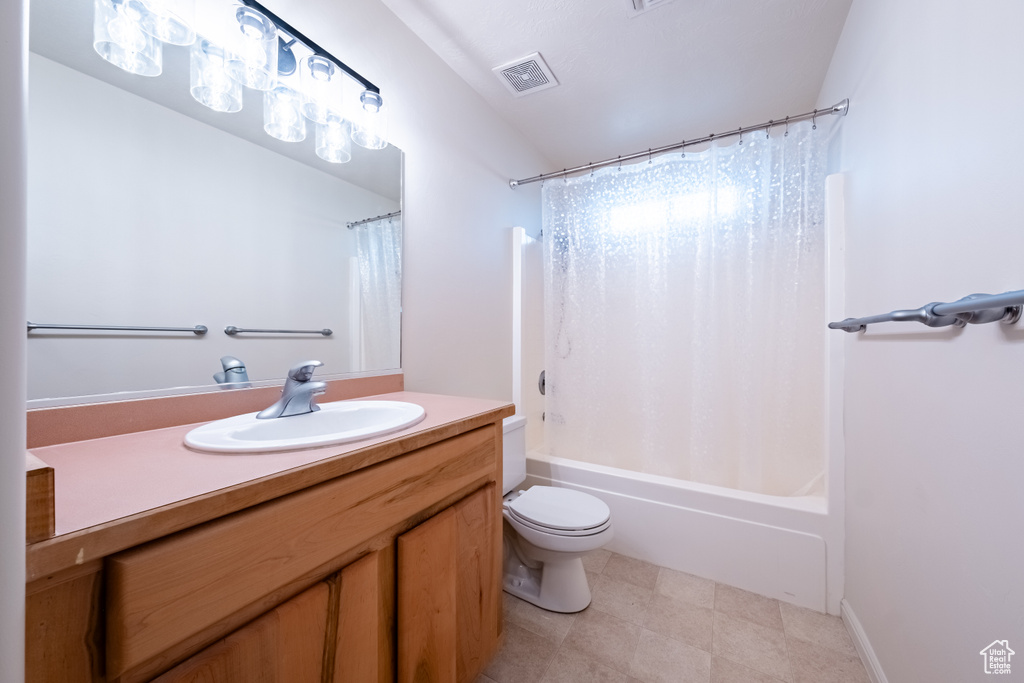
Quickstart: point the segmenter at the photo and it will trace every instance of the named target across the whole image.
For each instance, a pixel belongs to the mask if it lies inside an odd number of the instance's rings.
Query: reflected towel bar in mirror
[[[192,327],[157,327],[135,326],[116,326],[80,325],[39,324],[28,322],[26,327],[29,332],[39,329],[70,330],[107,331],[130,332],[189,332],[199,336],[205,335],[208,330],[207,326],[199,325]]]
[[[227,326],[224,330],[225,333],[231,336],[244,333],[275,334],[319,334],[326,337],[332,335],[333,331],[328,328],[317,330],[291,330],[269,329],[255,329],[241,328],[234,326]]]
[[[885,322],[918,322],[930,327],[943,327],[953,325],[963,328],[967,323],[981,324],[999,321],[1005,324],[1014,324],[1021,318],[1021,307],[1024,303],[1024,290],[1016,290],[994,295],[984,294],[972,294],[950,303],[931,303],[916,309],[893,311],[889,313],[859,318],[848,318],[842,321],[829,323],[829,329],[841,329],[849,333],[859,332],[866,329],[867,325]]]

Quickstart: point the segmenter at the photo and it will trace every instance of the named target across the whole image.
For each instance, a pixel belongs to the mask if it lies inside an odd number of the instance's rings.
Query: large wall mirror
[[[393,370],[400,367],[401,183],[402,153],[396,147],[369,151],[353,144],[351,161],[338,165],[321,160],[314,152],[314,127],[302,142],[282,142],[264,133],[262,92],[246,89],[241,112],[217,113],[196,102],[189,93],[189,48],[164,46],[162,75],[150,78],[129,74],[102,60],[93,49],[93,0],[32,0],[30,16],[28,317],[32,323],[162,327],[207,326],[208,333],[35,330],[28,333],[28,396],[35,406],[118,393],[126,397],[215,386],[222,356],[241,359],[252,382],[278,380],[296,361],[321,359],[325,377]],[[227,328],[332,331],[329,336],[314,333],[226,334]]]

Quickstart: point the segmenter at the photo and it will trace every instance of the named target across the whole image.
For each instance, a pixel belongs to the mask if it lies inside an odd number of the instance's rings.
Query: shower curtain
[[[374,370],[395,369],[401,367],[401,320],[402,228],[401,218],[396,216],[363,224],[356,227],[361,299],[361,370]]]
[[[725,147],[716,145],[704,152],[666,155],[631,166],[609,167],[578,178],[547,180],[542,189],[545,260],[546,379],[545,442],[552,455],[687,480],[776,495],[802,494],[821,478],[825,460],[825,289],[824,179],[829,132],[808,122],[766,134],[763,130]]]

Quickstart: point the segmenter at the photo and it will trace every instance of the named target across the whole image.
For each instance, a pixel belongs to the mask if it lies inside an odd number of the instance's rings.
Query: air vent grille
[[[553,87],[559,84],[539,53],[534,53],[523,58],[492,69],[508,90],[517,97]]]

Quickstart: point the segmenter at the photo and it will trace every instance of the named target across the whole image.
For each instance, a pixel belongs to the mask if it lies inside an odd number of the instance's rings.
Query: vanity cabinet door
[[[472,683],[496,651],[500,630],[500,573],[501,529],[495,483],[491,483],[399,537],[397,544],[397,637],[398,682],[403,683]]]
[[[333,683],[392,683],[394,679],[394,607],[395,603],[394,548],[389,546],[372,553],[345,567],[337,577],[337,632],[333,657]]]
[[[329,585],[321,582],[202,651],[156,679],[153,683],[321,683],[328,618]]]

